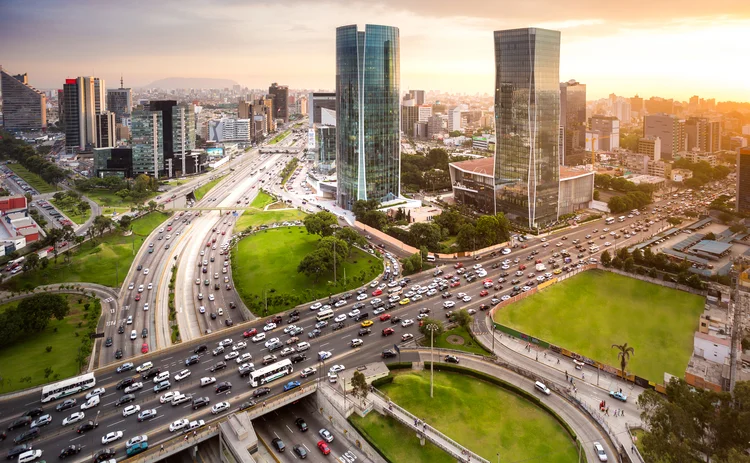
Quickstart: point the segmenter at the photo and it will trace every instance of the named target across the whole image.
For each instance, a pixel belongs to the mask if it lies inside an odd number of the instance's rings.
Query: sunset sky
[[[90,74],[105,78],[109,87],[118,86],[121,72],[127,86],[138,87],[165,77],[200,77],[227,78],[252,88],[262,88],[275,81],[294,88],[333,89],[336,26],[368,23],[398,26],[401,33],[401,87],[469,93],[492,93],[494,75],[493,30],[538,26],[562,31],[560,81],[575,79],[588,85],[588,99],[603,97],[613,92],[625,96],[660,96],[685,100],[694,94],[719,100],[750,101],[750,0],[629,0],[621,3],[596,0],[463,0],[383,0],[361,1],[331,0],[127,0],[0,0],[0,64],[10,73],[28,72],[30,83],[39,88],[59,88],[64,78]]]

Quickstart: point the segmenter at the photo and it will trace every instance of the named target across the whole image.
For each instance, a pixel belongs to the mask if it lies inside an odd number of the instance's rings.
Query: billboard
[[[315,130],[311,128],[311,129],[308,130],[308,137],[307,150],[311,150],[315,149],[316,144],[315,139]]]
[[[210,148],[206,148],[206,153],[209,158],[219,158],[224,157],[224,148],[222,147],[214,147]]]

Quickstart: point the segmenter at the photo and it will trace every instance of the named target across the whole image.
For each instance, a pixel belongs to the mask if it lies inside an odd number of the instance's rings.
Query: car
[[[142,344],[141,353],[145,354],[149,352],[149,348],[148,343],[144,343]]]
[[[200,380],[200,386],[203,387],[210,385],[216,382],[216,378],[214,377],[202,377]]]
[[[386,349],[381,353],[381,357],[383,358],[387,358],[396,357],[397,355],[397,353],[391,349]]]
[[[80,406],[81,410],[85,410],[99,405],[100,401],[100,400],[99,396],[93,396]]]
[[[277,327],[276,323],[268,323],[264,326],[263,330],[267,332],[277,328]]]
[[[391,335],[396,331],[392,328],[389,327],[382,330],[382,334],[383,336],[387,336]]]
[[[301,432],[307,432],[308,430],[308,426],[304,419],[302,418],[296,418],[295,423],[298,428]]]
[[[147,268],[143,270],[143,273],[144,275],[148,275],[149,273],[149,269]]]
[[[444,361],[447,363],[452,363],[457,364],[459,363],[459,359],[454,355],[447,355],[444,357]]]
[[[143,383],[141,382],[134,382],[134,383],[124,389],[124,393],[128,394],[136,391],[143,388]]]
[[[155,418],[157,416],[157,412],[156,409],[147,409],[140,412],[137,417],[137,422],[141,422]]]
[[[470,302],[472,300],[471,296],[468,295],[464,296],[461,300],[464,302]]]
[[[232,386],[231,382],[226,381],[218,384],[215,390],[216,394],[231,390]]]
[[[284,392],[300,387],[301,383],[297,380],[293,380],[285,384],[283,388]]]
[[[172,432],[183,429],[184,428],[189,425],[189,420],[184,418],[183,419],[179,419],[175,421],[169,425],[169,431]]]
[[[257,334],[251,338],[251,341],[255,343],[262,341],[266,338],[266,334],[264,333],[259,333]]]
[[[365,320],[361,322],[361,327],[368,327],[373,325],[373,321],[371,320]]]
[[[171,385],[170,381],[166,380],[164,380],[159,382],[153,387],[153,391],[154,393],[158,393],[164,390],[166,390],[170,389]]]
[[[110,443],[118,440],[122,438],[123,436],[123,432],[121,431],[115,431],[107,433],[105,436],[102,437],[101,441],[102,445],[106,445]]]
[[[400,306],[401,305],[406,305],[410,303],[411,302],[409,298],[404,298],[399,301]]]
[[[413,339],[414,338],[413,334],[409,333],[406,333],[402,335],[401,340],[403,342],[405,342]]]
[[[254,336],[258,334],[257,329],[253,328],[254,329],[247,330],[243,332],[243,337],[245,338],[249,338]]]
[[[347,317],[345,314],[342,314],[335,317],[334,320],[335,323],[340,323],[346,321]]]
[[[256,398],[265,395],[269,394],[271,391],[269,387],[259,387],[255,391],[254,390],[252,395]]]
[[[318,360],[326,360],[331,357],[332,357],[332,353],[329,351],[322,351],[318,352]]]
[[[329,447],[325,441],[322,440],[317,443],[317,446],[321,452],[325,455],[329,455],[331,451]]]
[[[355,338],[356,339],[352,339],[350,343],[350,346],[354,348],[359,347],[363,345],[363,341],[361,339]]]
[[[137,435],[133,437],[126,441],[126,443],[125,447],[128,448],[135,445],[148,441],[148,436],[146,435]]]
[[[76,455],[77,454],[81,452],[82,448],[83,447],[79,444],[80,445],[71,445],[62,450],[61,451],[59,455],[59,459],[64,459],[70,456]]]
[[[71,408],[75,406],[77,402],[78,401],[74,398],[70,398],[72,399],[67,399],[56,406],[56,409],[59,413],[59,411],[63,411]]]
[[[602,445],[598,442],[594,442],[593,445],[595,453],[600,462],[604,462],[608,461],[608,458],[606,453]]]
[[[614,398],[623,402],[627,402],[627,395],[624,394],[620,391],[609,391],[609,395]]]
[[[551,391],[545,384],[540,381],[536,381],[534,385],[535,389],[539,390],[541,392],[546,395],[551,395]]]
[[[329,370],[329,376],[333,374],[336,374],[340,372],[345,370],[345,369],[344,365],[338,364],[337,365],[333,365]]]
[[[405,319],[401,322],[401,326],[403,327],[407,327],[410,326],[414,324],[414,320],[412,319]]]
[[[308,342],[302,341],[297,344],[296,347],[297,352],[302,352],[307,350],[310,348],[310,344]]]
[[[179,381],[188,377],[191,375],[191,371],[187,369],[182,370],[173,376],[175,381]]]
[[[300,376],[303,378],[316,374],[317,370],[313,367],[307,367],[300,372]]]
[[[283,442],[280,438],[277,437],[272,440],[272,444],[275,449],[279,452],[284,452],[286,448],[285,444]]]
[[[99,451],[94,454],[93,459],[94,462],[103,462],[112,463],[113,458],[117,451],[113,448],[104,449]]]
[[[281,342],[279,338],[272,338],[268,340],[264,344],[266,348],[270,348],[273,344],[274,345]]]
[[[94,429],[98,426],[98,422],[96,422],[89,420],[91,421],[89,421],[78,426],[76,430],[77,433],[82,434],[86,432]]]
[[[31,428],[44,426],[50,424],[52,420],[52,419],[51,415],[47,414],[45,414],[40,416],[31,423],[30,426]],[[63,421],[63,425],[66,425],[65,421]]]
[[[297,351],[292,347],[284,347],[286,348],[282,349],[279,355],[282,357],[285,357],[290,355]]]
[[[207,397],[199,397],[192,400],[192,408],[193,410],[197,410],[199,408],[210,404],[210,399]]]

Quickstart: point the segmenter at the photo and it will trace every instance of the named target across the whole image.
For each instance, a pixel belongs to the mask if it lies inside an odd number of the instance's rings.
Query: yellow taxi
[[[553,271],[553,274],[558,275],[562,273],[562,270],[558,268]]]
[[[400,306],[401,305],[405,305],[411,302],[409,298],[404,298],[399,301]]]
[[[372,320],[366,320],[362,322],[361,323],[361,327],[368,327],[373,325],[374,324]]]

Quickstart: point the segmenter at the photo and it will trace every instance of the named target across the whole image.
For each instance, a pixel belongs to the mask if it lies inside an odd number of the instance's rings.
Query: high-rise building
[[[96,116],[97,120],[96,125],[97,134],[96,145],[97,148],[110,148],[115,146],[116,135],[115,131],[116,127],[115,116],[114,112],[105,111]]]
[[[696,149],[702,152],[713,153],[721,150],[721,123],[717,120],[711,120],[707,118],[695,117],[690,117],[685,122],[685,130],[687,151]]]
[[[94,175],[99,178],[114,176],[122,178],[133,178],[133,168],[132,164],[133,158],[133,152],[132,148],[123,148],[97,148],[93,150],[93,157]]]
[[[411,106],[401,105],[401,130],[405,136],[410,137],[415,136],[414,130],[414,126],[418,121],[418,114],[419,108],[416,106]]]
[[[670,160],[678,153],[685,150],[687,145],[685,134],[685,122],[672,115],[662,114],[645,115],[643,123],[644,127],[644,137],[652,136],[661,138],[661,153],[663,158]]]
[[[81,126],[84,126],[83,115],[84,110],[83,101],[78,83],[78,79],[66,79],[63,90],[63,111],[65,123],[65,132],[66,148],[70,150],[81,150],[85,149],[86,143],[86,138]]]
[[[642,118],[644,114],[644,100],[637,95],[636,95],[630,99],[631,112],[636,112]]]
[[[405,99],[414,100],[414,104],[417,106],[423,105],[425,101],[425,90],[410,90],[408,94],[406,95]]]
[[[275,110],[276,106],[273,98],[269,97],[266,97],[261,100],[263,105],[266,107],[265,113],[266,117],[267,127],[266,129],[267,133],[276,132],[276,123]]]
[[[273,104],[274,112],[273,117],[276,119],[282,119],[285,123],[289,121],[288,98],[288,86],[280,86],[276,83],[272,83],[268,91],[269,95],[273,100]]]
[[[316,150],[316,162],[319,170],[325,173],[329,172],[334,166],[336,159],[336,126],[328,125],[320,125],[315,128]]]
[[[163,111],[155,111],[141,109],[132,111],[131,116],[132,152],[132,167],[133,175],[146,174],[158,179],[164,170],[164,148],[162,143],[164,130],[163,119]]]
[[[573,164],[572,160],[578,154],[584,150],[586,134],[586,85],[573,80],[566,82],[560,83],[560,125],[564,131],[563,137],[564,143],[559,146],[561,164],[566,165]],[[571,162],[567,162],[569,156]]]
[[[364,31],[358,31],[356,24],[336,28],[336,58],[337,178],[337,202],[341,208],[350,209],[357,200],[393,201],[400,196],[400,47],[399,28],[379,25],[366,25]]]
[[[610,116],[594,115],[591,119],[591,130],[599,133],[598,150],[609,151],[619,148],[619,136],[620,122],[616,117]]]
[[[116,119],[116,123],[122,123],[122,118],[127,116],[131,113],[133,105],[132,100],[132,93],[130,88],[120,88],[116,89],[107,89],[107,106],[108,110],[114,112]]]
[[[428,120],[428,126],[427,130],[428,138],[432,138],[439,134],[443,132],[443,121],[441,117],[437,115],[432,115]]]
[[[165,161],[164,168],[166,168],[167,159],[172,159],[174,156],[174,145],[173,141],[174,135],[172,128],[173,128],[173,108],[178,105],[176,100],[153,100],[149,102],[149,111],[157,111],[162,114],[161,119],[164,128],[159,143],[163,151],[163,156]]]
[[[99,129],[98,125],[102,120],[98,117],[106,111],[105,84],[104,80],[94,77],[79,77],[75,79],[66,79],[63,90],[63,112],[65,120],[66,146],[69,150],[84,150],[99,147]],[[105,131],[110,129],[105,127]]]
[[[750,213],[750,148],[740,148],[737,157],[737,172],[736,195],[736,207],[738,212],[743,213]]]
[[[462,118],[463,114],[466,110],[465,106],[460,105],[456,107],[448,110],[448,128],[447,126],[449,132],[458,131],[462,131]]]
[[[560,32],[537,28],[518,29],[494,32],[496,77],[495,82],[495,116],[496,138],[494,178],[495,182],[495,210],[523,220],[524,224],[533,228],[547,225],[557,220],[560,171],[558,146],[560,119],[559,55],[560,45]]]
[[[28,85],[27,74],[12,75],[3,70],[0,65],[0,90],[3,102],[3,128],[10,131],[33,131],[46,129],[47,125],[46,107],[47,99],[45,94]]]
[[[661,141],[659,137],[650,136],[648,137],[644,137],[639,139],[638,144],[638,153],[648,155],[651,160],[655,161],[659,161],[661,158]]]
[[[321,123],[321,109],[324,108],[332,110],[335,110],[336,104],[336,93],[326,93],[318,92],[316,93],[310,93],[308,100],[308,108],[309,122],[310,126]]]
[[[94,77],[93,80],[94,91],[93,95],[94,109],[95,114],[98,115],[102,113],[107,110],[106,87],[104,79]]]
[[[421,122],[428,122],[429,119],[432,115],[432,106],[430,105],[423,105],[425,104],[418,106],[418,121]]]
[[[196,141],[195,124],[195,108],[193,104],[181,104],[172,107],[172,132],[173,154],[172,161],[167,161],[166,167],[168,176],[183,175],[187,174],[190,170],[187,165],[188,161],[188,156],[195,148]]]

